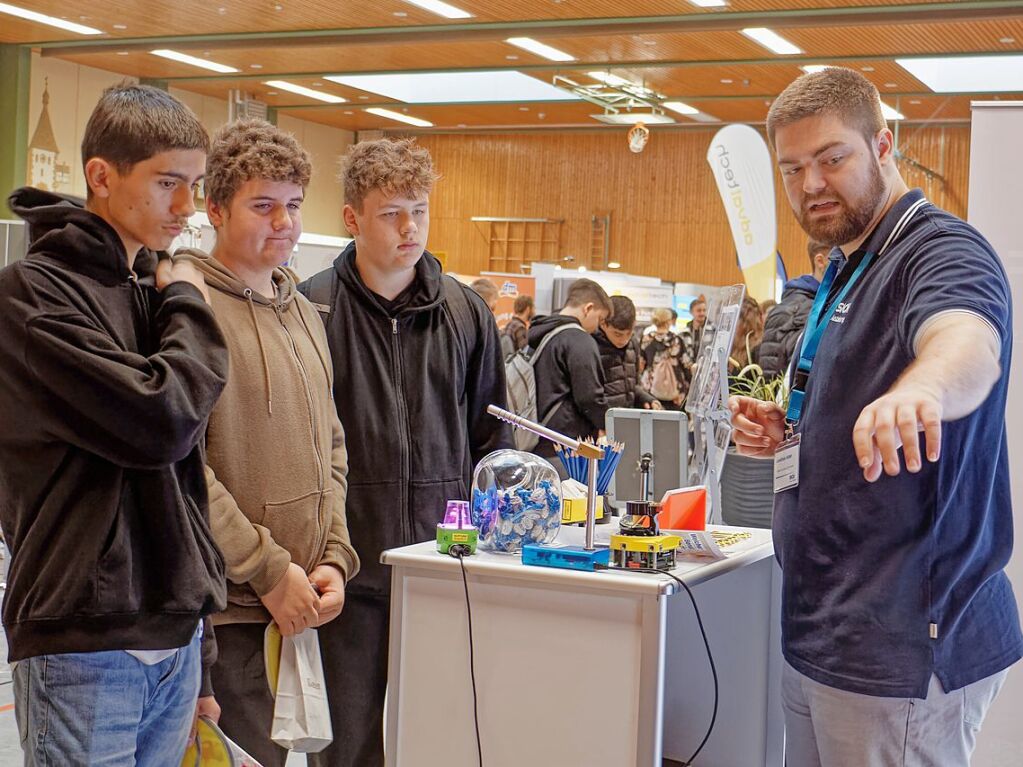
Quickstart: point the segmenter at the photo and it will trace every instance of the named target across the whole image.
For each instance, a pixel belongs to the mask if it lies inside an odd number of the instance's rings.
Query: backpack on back
[[[653,341],[660,349],[655,353],[654,362],[643,374],[643,387],[652,395],[661,401],[674,401],[681,393],[681,386],[676,371],[675,365],[668,347],[658,340]]]
[[[580,326],[573,323],[561,325],[550,331],[541,341],[537,348],[531,352],[528,347],[517,352],[506,362],[505,369],[506,373],[508,409],[515,414],[532,421],[538,421],[536,393],[535,364],[551,339],[562,331],[574,328],[586,332]],[[524,429],[514,429],[513,434],[516,450],[528,451],[535,447],[539,440],[539,436],[532,432]],[[561,400],[551,407],[540,422],[545,426],[560,408],[565,400]]]

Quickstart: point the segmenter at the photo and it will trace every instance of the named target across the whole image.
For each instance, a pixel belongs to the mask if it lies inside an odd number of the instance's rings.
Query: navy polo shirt
[[[1003,267],[989,243],[970,225],[927,202],[915,189],[898,201],[838,275],[832,293],[837,293],[866,252],[882,252],[852,288],[826,328],[808,380],[800,424],[800,485],[775,496],[774,545],[783,569],[782,637],[785,659],[802,674],[834,688],[876,696],[925,698],[932,672],[949,692],[1004,669],[1023,656],[1023,643],[1013,590],[1003,570],[1010,557],[1013,538],[1005,416],[1012,338],[1011,297]],[[853,427],[863,408],[887,392],[915,358],[914,341],[928,320],[946,311],[967,311],[987,321],[1001,340],[1001,376],[984,403],[968,417],[942,424],[941,456],[937,464],[924,460],[922,471],[866,482],[851,443]]]

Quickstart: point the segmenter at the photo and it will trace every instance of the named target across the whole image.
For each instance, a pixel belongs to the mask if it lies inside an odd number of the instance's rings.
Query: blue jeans
[[[195,711],[200,684],[200,639],[197,633],[190,643],[168,658],[150,667],[124,651],[43,655],[16,662],[13,671],[16,714],[26,767],[132,767],[180,767]]]

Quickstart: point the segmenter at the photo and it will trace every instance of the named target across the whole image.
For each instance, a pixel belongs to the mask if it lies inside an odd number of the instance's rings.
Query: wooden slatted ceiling
[[[485,67],[548,63],[541,58],[501,42],[375,46],[357,48],[293,46],[247,50],[210,50],[209,59],[235,67],[245,74],[253,74],[252,64],[261,64],[260,74],[315,72],[366,72],[443,69],[454,67]],[[799,30],[798,44],[804,46],[808,55],[840,60],[842,56],[929,53],[943,53],[949,50],[1018,52],[1023,46],[1023,19],[1003,21],[882,29],[876,27],[814,30]],[[629,37],[606,40],[579,38],[564,41],[566,47],[583,61],[618,61],[653,60],[655,49],[659,58],[671,60],[694,60],[732,58],[762,59],[766,54],[740,34],[723,32],[686,35],[658,35],[658,46],[647,46]],[[195,77],[204,73],[190,65],[169,61],[147,53],[131,52],[126,55],[106,52],[67,56],[71,60],[101,69],[152,79]],[[687,66],[677,70],[681,78],[691,77]],[[1016,42],[1007,46],[998,40],[1012,37]],[[667,67],[653,67],[649,70],[668,72]],[[577,72],[571,63],[562,71]],[[902,75],[907,83],[917,83],[906,74]]]
[[[476,106],[467,107],[408,107],[408,114],[435,122],[436,127],[447,129],[486,129],[495,126],[547,130],[563,127],[581,127],[624,135],[628,127],[605,128],[588,116],[596,111],[594,107],[578,105],[537,106],[529,105],[524,113],[516,105],[498,106]],[[282,114],[351,131],[374,130],[421,131],[363,112],[359,104],[327,108],[280,110]],[[967,121],[970,117],[970,96],[928,96],[911,99],[888,99],[911,121]],[[762,123],[769,107],[761,100],[740,101],[692,102],[693,106],[726,122]],[[650,126],[655,136],[675,132],[678,127]],[[679,117],[678,124],[687,130],[701,127],[697,123]],[[546,115],[542,120],[538,116],[542,111]]]
[[[96,27],[115,37],[209,34],[245,31],[360,28],[425,24],[458,24],[399,0],[347,0],[343,3],[326,0],[212,0],[181,0],[171,3],[154,0],[108,0],[98,4],[91,0],[21,0],[22,5],[38,12]],[[473,14],[472,23],[536,19],[607,18],[623,16],[677,15],[722,12],[693,6],[683,0],[630,0],[627,4],[614,0],[455,0],[455,5]],[[732,0],[726,12],[761,11],[839,7],[933,4],[948,0]],[[80,39],[76,34],[3,16],[0,42],[40,42],[53,40]],[[124,30],[113,29],[114,23],[126,26]]]
[[[211,44],[209,58],[249,73],[251,64],[262,64],[261,72],[369,71],[467,67],[542,65],[550,62],[501,41],[346,47],[301,46],[295,45],[218,50]],[[800,29],[787,31],[787,36],[810,56],[826,57],[942,53],[951,51],[1017,51],[1023,48],[1023,18],[991,22],[960,22],[939,24]],[[771,55],[736,31],[601,38],[597,37],[547,38],[543,41],[562,49],[584,62],[650,61],[653,66],[659,60],[691,61],[733,59],[762,59]],[[130,67],[137,76],[156,78],[197,76],[203,72],[193,67],[141,53],[119,56],[113,51],[67,56],[78,63],[121,72]],[[1009,37],[1015,41],[1008,45],[998,41]],[[655,46],[644,45],[644,40],[654,40]],[[575,69],[570,62],[564,69]]]
[[[613,217],[611,255],[629,273],[654,275],[670,280],[725,284],[741,280],[725,215],[705,156],[713,131],[655,133],[645,151],[637,156],[628,151],[623,134],[571,134],[464,136],[430,135],[419,139],[430,150],[442,177],[431,199],[431,229],[428,246],[449,253],[449,269],[474,274],[487,267],[485,235],[468,219],[472,216],[563,217],[561,255],[575,255],[575,265],[586,265],[590,215],[597,210],[610,210]],[[932,201],[961,216],[966,214],[969,144],[968,127],[929,128],[903,133],[900,146],[905,155],[950,179],[946,185],[903,163],[903,172],[910,184],[921,186]],[[805,236],[792,215],[779,178],[775,176],[780,248],[791,276],[806,273]]]

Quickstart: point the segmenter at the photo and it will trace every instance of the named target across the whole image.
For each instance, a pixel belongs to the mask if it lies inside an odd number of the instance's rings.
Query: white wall
[[[1012,482],[1016,550],[1007,570],[1012,581],[1021,613],[1023,609],[1023,521],[1023,450],[1023,323],[1023,238],[1019,231],[1020,202],[1023,198],[1023,156],[1018,147],[1023,132],[1023,102],[974,102],[972,118],[968,220],[984,234],[1002,258],[1012,287],[1014,310],[1013,365],[1006,418],[1008,429],[1010,466],[1015,470]],[[986,720],[973,761],[973,767],[1018,767],[1023,761],[1023,668],[1018,665],[1010,673],[1008,680]]]

